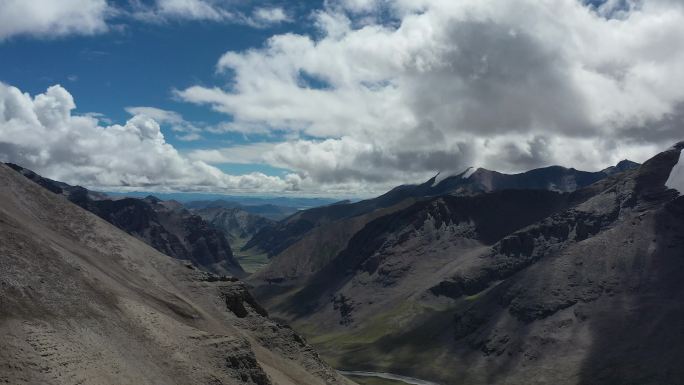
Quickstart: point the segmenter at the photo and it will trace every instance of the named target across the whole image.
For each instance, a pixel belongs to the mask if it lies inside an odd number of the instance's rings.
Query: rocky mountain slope
[[[306,279],[327,263],[346,247],[350,239],[370,221],[376,218],[407,207],[416,201],[444,195],[466,196],[508,189],[520,189],[529,190],[536,189],[560,192],[570,192],[605,178],[617,172],[628,170],[638,166],[635,162],[625,160],[614,166],[599,172],[588,172],[556,166],[537,169],[518,174],[505,174],[483,169],[469,169],[457,175],[444,177],[437,175],[423,184],[400,186],[376,198],[353,203],[347,202],[325,206],[299,212],[274,225],[265,227],[253,236],[243,249],[264,252],[273,258],[271,264],[258,273],[257,279],[273,281]]]
[[[603,177],[579,189],[498,190],[499,182],[490,184],[491,190],[426,198],[372,219],[354,234],[343,249],[304,280],[254,278],[255,293],[277,317],[288,320],[311,340],[323,354],[342,368],[393,372],[446,384],[654,384],[680,383],[684,375],[679,359],[684,336],[684,197],[665,185],[680,157],[683,142],[635,168],[607,171]]]
[[[8,166],[52,192],[64,196],[72,202],[104,219],[130,234],[142,240],[164,254],[180,259],[189,261],[209,271],[221,274],[228,274],[240,277],[246,275],[234,257],[229,242],[224,234],[199,216],[192,213],[176,201],[162,201],[152,196],[143,199],[133,198],[112,199],[103,194],[90,191],[80,186],[73,186],[45,178],[31,171],[10,163]]]
[[[177,384],[340,385],[351,383],[325,364],[305,341],[290,329],[269,319],[241,282],[198,270],[182,262],[164,255],[109,223],[0,164],[0,333],[3,337],[0,352],[0,383],[61,385],[86,384]]]
[[[271,220],[259,215],[253,214],[239,207],[228,208],[220,207],[205,207],[207,208],[195,209],[193,212],[215,227],[223,231],[228,237],[231,244],[245,244],[252,236],[265,227],[274,225],[275,221]]]
[[[259,231],[268,226],[273,226],[275,222],[262,216],[251,213],[240,207],[229,208],[218,206],[211,206],[199,209],[193,209],[192,212],[200,216],[208,223],[218,230],[222,231],[229,241],[232,249],[235,253],[234,257],[237,259],[243,269],[249,273],[251,273],[261,270],[269,261],[268,257],[261,253],[253,253],[243,250],[244,245]]]

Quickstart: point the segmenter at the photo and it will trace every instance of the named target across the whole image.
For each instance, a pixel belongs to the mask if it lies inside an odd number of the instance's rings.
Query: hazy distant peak
[[[145,197],[144,200],[149,202],[152,203],[157,203],[161,202],[161,199],[153,195],[149,195]]]
[[[624,159],[616,164],[615,166],[611,166],[602,170],[601,171],[609,175],[615,174],[621,172],[638,167],[640,164],[627,159]]]

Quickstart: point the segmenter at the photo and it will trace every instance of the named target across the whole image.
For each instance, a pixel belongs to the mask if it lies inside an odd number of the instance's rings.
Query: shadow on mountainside
[[[633,291],[623,295],[623,302],[616,301],[593,317],[591,324],[593,343],[581,371],[580,384],[660,385],[681,383],[684,373],[682,358],[684,343],[684,197],[680,197],[666,205],[656,213],[653,232],[655,249],[650,255],[645,256],[642,264],[628,279]]]

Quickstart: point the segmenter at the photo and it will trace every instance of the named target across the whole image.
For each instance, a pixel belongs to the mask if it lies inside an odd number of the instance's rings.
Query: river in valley
[[[346,376],[353,377],[375,377],[397,381],[403,382],[407,384],[416,385],[441,385],[434,382],[432,382],[415,378],[398,375],[390,373],[377,372],[367,371],[344,371],[340,370],[339,373]]]

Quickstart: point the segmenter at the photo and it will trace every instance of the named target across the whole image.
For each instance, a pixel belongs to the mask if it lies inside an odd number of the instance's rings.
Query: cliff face
[[[4,336],[0,354],[0,383],[68,385],[79,383],[117,384],[167,384],[190,385],[194,384],[317,385],[350,383],[323,362],[306,342],[290,329],[272,321],[237,279],[206,272],[164,255],[109,223],[21,176],[4,165],[0,165],[0,333]],[[148,219],[140,215],[141,223]]]
[[[50,180],[16,165],[10,165],[13,169],[52,192],[64,196],[70,201],[109,222],[128,233],[142,240],[162,253],[175,258],[189,261],[209,271],[222,274],[229,274],[241,277],[246,275],[234,257],[226,236],[219,230],[205,221],[199,216],[193,214],[174,201],[163,201],[151,196],[144,199],[131,198],[111,199],[103,194],[92,192],[80,186],[70,186],[64,183]]]
[[[684,338],[684,198],[665,185],[684,145],[680,144],[638,167],[608,175],[585,187],[568,192],[533,190],[505,190],[459,196],[442,196],[422,199],[407,207],[369,221],[328,264],[305,280],[292,285],[275,281],[258,284],[255,293],[275,315],[291,322],[295,328],[307,331],[322,354],[344,368],[389,371],[449,384],[651,384],[676,383],[684,377],[678,358]]]

